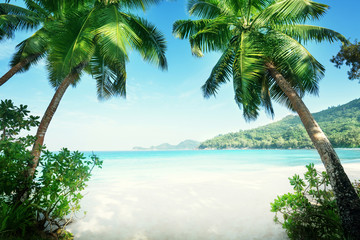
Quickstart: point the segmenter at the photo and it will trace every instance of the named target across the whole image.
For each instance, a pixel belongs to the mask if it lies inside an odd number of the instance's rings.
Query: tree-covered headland
[[[259,148],[284,149],[313,148],[313,145],[298,116],[288,116],[280,121],[250,130],[242,130],[236,132],[217,136],[201,143],[199,149],[218,149],[241,148]],[[339,148],[360,148],[360,99],[356,99],[346,104],[335,107],[331,107],[325,110],[312,114],[330,140],[334,147]]]

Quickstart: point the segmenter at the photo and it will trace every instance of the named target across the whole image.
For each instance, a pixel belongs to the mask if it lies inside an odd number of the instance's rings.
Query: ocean
[[[316,150],[199,150],[197,151],[132,151],[110,152],[94,152],[103,162],[103,168],[94,171],[81,203],[85,215],[80,213],[68,229],[75,234],[75,240],[90,240],[94,239],[115,240],[221,240],[257,239],[288,239],[282,227],[273,222],[274,213],[270,213],[270,203],[279,195],[292,191],[288,178],[296,173],[301,175],[306,171],[305,165],[313,162],[318,170],[324,170]],[[360,179],[360,149],[336,149],[350,180]],[[92,154],[85,151],[85,156]]]

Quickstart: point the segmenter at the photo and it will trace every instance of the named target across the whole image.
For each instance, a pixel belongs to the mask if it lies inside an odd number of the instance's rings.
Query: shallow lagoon
[[[270,203],[276,196],[292,190],[287,179],[294,174],[305,172],[305,165],[312,162],[316,164],[318,170],[324,170],[316,151],[312,150],[210,150],[208,151],[159,151],[99,152],[95,153],[104,161],[103,169],[95,171],[82,201],[83,210],[87,211],[86,216],[80,216],[69,228],[79,240],[103,239],[130,240],[181,240],[185,239],[194,240],[267,239],[286,239],[286,235],[279,225],[272,223],[274,214],[270,212]],[[337,149],[346,171],[351,179],[360,179],[360,149]]]

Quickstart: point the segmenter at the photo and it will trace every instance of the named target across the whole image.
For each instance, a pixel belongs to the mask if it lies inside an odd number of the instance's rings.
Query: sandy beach
[[[241,172],[207,172],[203,171],[193,172],[180,171],[176,173],[163,170],[156,172],[141,172],[142,179],[136,176],[136,170],[131,174],[116,177],[102,181],[94,181],[90,183],[82,202],[83,210],[87,211],[86,216],[82,216],[69,226],[69,230],[75,234],[75,239],[82,240],[102,239],[111,240],[202,240],[269,239],[287,239],[284,230],[273,222],[274,213],[270,213],[270,204],[276,196],[292,190],[288,182],[288,177],[296,173],[301,174],[305,171],[305,167],[274,167],[261,170]],[[345,170],[352,180],[360,178],[360,163],[349,163],[344,165]],[[317,165],[318,171],[323,169],[321,165]]]

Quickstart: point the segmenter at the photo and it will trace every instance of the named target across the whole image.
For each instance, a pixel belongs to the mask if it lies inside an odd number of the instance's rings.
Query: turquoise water
[[[103,160],[106,161],[105,164],[117,164],[121,165],[126,164],[143,165],[154,164],[156,165],[160,163],[169,166],[179,164],[189,164],[211,162],[215,164],[219,163],[228,164],[256,164],[278,166],[297,166],[307,164],[311,162],[317,163],[321,163],[318,153],[314,150],[196,150],[192,151],[117,151],[93,152]],[[356,162],[360,162],[360,149],[335,149],[343,163]],[[87,155],[91,155],[91,152],[83,152]]]
[[[287,236],[282,227],[273,223],[274,214],[270,212],[270,203],[279,195],[292,191],[288,178],[296,173],[302,175],[306,164],[314,163],[320,171],[323,167],[316,150],[210,150],[208,151],[133,151],[111,152],[95,152],[103,162],[103,168],[94,171],[81,203],[87,215],[68,227],[75,235],[77,240],[95,240],[99,239],[114,240],[227,240],[251,239],[286,240]],[[338,154],[350,178],[360,179],[360,149],[337,149]],[[92,154],[86,151],[85,155]]]
[[[244,171],[255,171],[275,167],[287,167],[304,166],[310,163],[318,164],[322,164],[317,151],[313,150],[197,150],[193,151],[121,151],[93,152],[104,162],[101,177],[94,173],[94,179],[115,177],[120,173],[128,175],[137,172],[153,170],[155,172],[162,170],[179,172],[184,171],[205,171],[209,172]],[[360,162],[360,149],[336,149],[342,163],[353,163]],[[85,152],[85,156],[91,155],[91,152]]]

